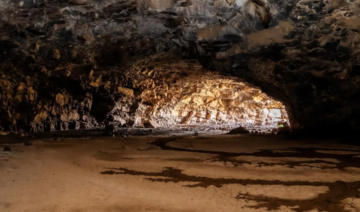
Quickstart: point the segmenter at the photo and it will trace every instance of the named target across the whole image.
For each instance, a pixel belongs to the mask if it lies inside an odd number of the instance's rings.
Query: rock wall
[[[97,71],[91,70],[88,75],[82,75],[78,78],[66,77],[50,77],[35,81],[27,77],[28,82],[12,82],[8,77],[4,76],[0,85],[4,93],[1,97],[2,103],[2,125],[4,129],[16,133],[37,132],[76,129],[96,129],[126,127],[194,128],[204,130],[218,129],[227,131],[240,126],[253,130],[271,132],[284,122],[288,122],[287,114],[282,104],[270,98],[259,90],[240,82],[238,78],[225,77],[213,72],[206,71],[198,64],[190,64],[182,62],[171,63],[169,58],[169,63],[156,65],[156,62],[151,62],[151,66],[145,65],[145,61],[139,62],[127,71],[119,73],[115,70]],[[136,67],[139,63],[145,68]]]
[[[180,78],[175,78],[173,83],[151,89],[146,90],[141,94],[142,104],[134,118],[158,127],[191,127],[207,129],[218,129],[229,130],[241,126],[253,130],[267,132],[271,132],[285,122],[288,124],[288,118],[285,108],[282,103],[272,99],[258,89],[252,87],[247,85],[235,78],[221,76],[215,73],[203,72],[198,73],[190,72],[187,77]]]
[[[2,102],[0,114],[1,125],[7,130],[17,131],[19,127],[28,126],[34,130],[72,129],[101,127],[101,123],[117,121],[123,125],[140,125],[146,122],[162,126],[182,124],[210,123],[212,119],[207,119],[209,106],[199,110],[198,104],[208,100],[196,90],[207,88],[215,95],[226,95],[227,89],[217,91],[211,88],[225,82],[237,89],[241,87],[241,82],[245,81],[259,88],[268,95],[282,102],[286,106],[293,129],[322,129],[357,128],[359,124],[359,50],[360,14],[359,1],[257,0],[124,0],[99,1],[95,0],[15,0],[2,0],[0,4],[0,98]],[[226,101],[217,99],[216,111],[223,113],[226,118],[214,119],[220,123],[229,121],[232,113],[235,121],[240,113],[232,109]],[[180,87],[193,77],[198,77],[197,73],[191,74],[193,66],[202,71],[217,78],[201,78],[204,82],[194,82],[192,86]],[[178,95],[177,101],[188,101],[181,96],[191,95],[192,106],[178,105],[169,96]],[[260,123],[262,119],[251,115],[245,122]],[[164,81],[167,81],[167,91],[162,94],[152,94],[149,90],[163,92]],[[269,108],[261,100],[259,108]],[[230,99],[241,98],[236,93]],[[172,78],[168,76],[177,69]],[[194,93],[186,93],[187,88]]]

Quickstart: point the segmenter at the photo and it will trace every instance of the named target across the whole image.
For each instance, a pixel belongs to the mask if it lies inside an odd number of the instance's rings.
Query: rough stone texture
[[[360,57],[359,50],[360,14],[359,1],[332,1],[287,0],[283,1],[267,0],[147,0],[113,0],[109,1],[87,0],[56,1],[50,0],[2,0],[0,4],[0,100],[2,101],[0,115],[1,126],[18,132],[20,126],[33,124],[33,130],[75,129],[96,127],[107,118],[110,112],[121,125],[129,124],[129,119],[137,124],[141,121],[133,118],[150,106],[142,103],[144,98],[156,105],[159,100],[143,95],[144,87],[160,88],[171,72],[165,68],[151,72],[154,68],[168,66],[170,70],[187,63],[187,68],[181,67],[174,78],[183,80],[182,74],[191,71],[191,65],[197,66],[199,61],[203,69],[216,71],[223,75],[237,77],[260,88],[263,92],[284,103],[288,111],[293,129],[324,129],[331,132],[335,129],[359,127],[359,103]],[[173,103],[166,101],[164,109],[174,107]],[[151,114],[157,110],[152,108],[146,116],[151,120]],[[176,89],[176,82],[166,82],[172,86]],[[168,117],[169,122],[174,123],[173,118]],[[160,97],[164,101],[170,98]]]
[[[34,98],[23,94],[18,102],[11,97],[6,100],[12,104],[8,108],[4,107],[3,111],[15,106],[14,114],[8,111],[10,127],[13,132],[22,131],[24,126],[31,125],[30,131],[36,132],[75,129],[86,129],[103,128],[111,130],[117,127],[161,127],[172,128],[176,127],[193,128],[229,130],[239,126],[243,126],[253,130],[261,130],[265,132],[270,132],[284,122],[289,121],[283,104],[270,98],[258,89],[249,86],[242,82],[238,82],[238,78],[225,77],[213,72],[205,72],[200,65],[180,62],[172,63],[168,60],[168,64],[156,64],[152,61],[153,65],[146,68],[138,68],[136,63],[133,68],[118,74],[114,72],[111,77],[107,75],[116,70],[107,70],[95,76],[93,71],[83,78],[86,82],[82,83],[74,79],[63,78],[63,85],[68,84],[67,80],[72,80],[72,84],[61,90],[55,89],[64,86],[59,84],[54,80],[52,85],[45,82],[45,86],[32,86]],[[28,118],[17,114],[18,108],[24,102],[28,102],[29,106],[35,108],[35,114]],[[40,92],[48,92],[49,99],[40,99],[44,94]],[[83,93],[83,96],[77,96],[76,93]],[[29,115],[34,111],[28,110]]]
[[[179,72],[166,77],[168,81],[172,79],[173,83],[166,83],[161,86],[145,90],[141,95],[142,102],[135,115],[135,125],[148,122],[155,127],[174,127],[201,126],[205,128],[220,129],[232,129],[240,125],[253,130],[257,128],[262,131],[271,130],[277,128],[281,124],[289,120],[283,104],[270,98],[259,90],[248,86],[242,82],[237,82],[238,78],[222,77],[216,73],[191,70],[187,72],[180,68]],[[178,71],[178,70],[172,67],[171,71]],[[179,74],[188,76],[180,77]]]

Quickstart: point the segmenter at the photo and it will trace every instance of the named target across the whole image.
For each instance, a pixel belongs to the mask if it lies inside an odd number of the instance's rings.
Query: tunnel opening
[[[235,77],[230,77],[222,76],[218,73],[202,71],[197,73],[190,72],[184,78],[176,78],[176,82],[146,90],[141,95],[141,101],[139,106],[134,115],[134,127],[175,128],[205,132],[216,131],[226,133],[237,128],[243,128],[252,133],[261,133],[272,134],[277,133],[278,128],[289,127],[289,119],[284,105],[268,96],[259,89],[245,83]]]
[[[205,70],[199,63],[166,56],[158,61],[146,62],[139,60],[138,65],[126,72],[117,73],[117,69],[107,72],[90,71],[88,81],[83,82],[78,79],[70,79],[63,77],[61,83],[72,85],[54,90],[50,89],[57,85],[48,81],[43,81],[35,93],[33,87],[22,84],[16,88],[15,98],[30,101],[37,97],[43,99],[37,106],[36,113],[30,117],[17,109],[2,113],[7,116],[8,123],[2,122],[3,133],[9,132],[19,134],[81,130],[105,130],[105,134],[122,134],[128,129],[140,130],[139,136],[146,130],[156,129],[158,131],[181,130],[185,134],[197,132],[208,133],[227,133],[235,129],[244,129],[246,133],[269,134],[276,134],[280,128],[288,129],[291,124],[284,104],[270,97],[257,88],[237,77],[225,76],[218,72]]]
[[[0,24],[0,99],[2,104],[0,109],[1,133],[23,133],[75,129],[95,129],[102,128],[117,119],[123,126],[160,125],[154,116],[143,118],[139,114],[154,107],[152,100],[143,101],[140,95],[145,90],[144,85],[158,87],[171,72],[177,62],[184,74],[199,62],[204,70],[213,71],[215,75],[236,77],[258,88],[263,92],[286,105],[292,129],[302,133],[325,135],[334,134],[340,137],[344,134],[355,135],[360,126],[358,84],[359,78],[357,73],[359,41],[358,37],[359,1],[317,1],[311,2],[299,0],[281,2],[269,0],[116,0],[109,2],[90,0],[56,1],[3,1],[0,5],[2,16]],[[173,114],[168,123],[180,126],[187,115],[191,124],[204,122],[202,113],[212,117],[212,112],[199,110],[181,112],[182,121],[177,120]],[[41,16],[40,8],[47,8],[48,19]],[[128,105],[122,111],[117,108],[119,100]],[[163,69],[152,72],[154,63],[162,65]],[[172,85],[183,76],[179,74],[177,78],[167,84]],[[113,109],[118,115],[108,117]],[[226,105],[229,99],[218,104]],[[147,76],[141,74],[147,70]],[[180,67],[189,62],[187,67]],[[143,108],[138,110],[138,103]],[[167,99],[154,95],[159,99]],[[153,85],[148,84],[153,79]]]
[[[229,132],[237,128],[243,128],[252,133],[276,133],[279,128],[286,128],[290,126],[289,119],[285,106],[262,92],[262,86],[254,87],[245,81],[255,84],[245,76],[229,73],[230,68],[239,68],[236,64],[228,66],[233,57],[246,52],[259,45],[268,45],[270,40],[277,40],[292,28],[287,21],[279,23],[279,31],[273,27],[281,18],[271,15],[277,9],[267,1],[235,1],[211,2],[198,0],[190,2],[186,1],[155,1],[131,0],[108,5],[104,3],[95,1],[93,6],[104,13],[87,8],[88,14],[78,9],[82,6],[63,7],[58,12],[63,18],[47,24],[54,31],[52,35],[33,33],[33,31],[41,31],[40,26],[33,26],[34,30],[29,31],[29,35],[18,36],[19,40],[13,42],[5,38],[5,53],[0,55],[3,59],[10,57],[19,59],[17,48],[27,46],[32,54],[22,63],[2,63],[0,87],[4,104],[1,109],[1,130],[3,134],[9,133],[20,134],[74,130],[98,130],[113,131],[126,128],[155,128]],[[10,11],[17,8],[26,11],[36,8],[38,4],[24,1],[1,8],[8,19],[1,27],[11,31],[13,22]],[[90,32],[78,25],[78,29],[69,23],[75,16],[101,24]],[[39,37],[38,41],[30,45],[24,44],[24,36]],[[218,11],[229,15],[222,21],[231,21],[227,25],[216,19]],[[41,38],[55,35],[54,46],[48,45]],[[280,59],[280,54],[271,54],[265,51],[260,57]],[[29,107],[30,115],[17,109],[25,102]],[[104,25],[100,20],[116,18],[113,26]],[[32,69],[36,77],[27,76],[27,69]],[[136,33],[129,36],[131,26],[136,29]],[[22,24],[29,20],[25,18],[17,20]],[[241,60],[237,60],[240,66],[244,65]],[[277,53],[284,48],[275,48]],[[62,48],[64,43],[70,48]],[[267,39],[259,39],[263,35]]]
[[[359,144],[360,112],[360,0],[84,0],[0,0],[0,151],[0,211],[16,212],[21,211],[126,212],[235,212],[242,211],[333,212],[360,211],[360,149]]]

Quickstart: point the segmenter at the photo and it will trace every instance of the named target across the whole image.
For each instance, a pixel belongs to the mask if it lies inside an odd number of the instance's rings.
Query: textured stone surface
[[[270,98],[259,90],[240,82],[238,78],[224,77],[217,73],[204,71],[200,65],[194,65],[177,62],[176,63],[156,66],[152,66],[142,69],[135,67],[114,76],[108,76],[109,71],[105,71],[97,77],[92,70],[84,79],[82,86],[79,81],[73,80],[73,84],[61,90],[55,89],[64,85],[56,84],[58,79],[54,79],[55,86],[44,82],[46,87],[38,86],[32,86],[34,97],[28,97],[25,85],[20,84],[23,93],[18,96],[19,102],[11,98],[4,100],[11,105],[2,108],[5,112],[15,106],[14,114],[8,111],[9,126],[13,132],[21,131],[26,125],[31,125],[30,131],[36,132],[75,129],[90,129],[101,128],[105,126],[120,127],[162,127],[169,128],[178,127],[189,128],[214,129],[229,130],[239,126],[243,126],[254,130],[271,131],[284,122],[289,121],[283,104]],[[19,106],[25,102],[36,111],[27,110],[31,117],[25,117],[17,114]],[[41,99],[43,92],[48,92],[49,99]],[[70,79],[64,78],[63,84],[66,85]],[[82,93],[82,96],[77,96],[76,93]]]
[[[142,95],[142,103],[135,116],[135,120],[141,122],[148,121],[154,126],[168,127],[179,126],[203,126],[204,128],[227,129],[231,129],[240,125],[254,130],[258,127],[262,127],[262,130],[270,130],[276,128],[282,123],[287,122],[288,118],[283,104],[272,99],[258,89],[253,88],[241,82],[237,82],[237,78],[222,77],[216,73],[200,72],[194,73],[193,69],[191,72],[182,71],[181,74],[188,74],[188,76],[181,78],[176,76],[173,83],[147,90]]]
[[[104,1],[90,0],[54,1],[50,0],[2,0],[0,4],[0,93],[1,108],[0,115],[1,126],[17,131],[18,126],[33,125],[33,130],[75,129],[96,127],[101,122],[108,119],[108,113],[117,114],[112,118],[122,125],[144,123],[136,118],[145,111],[151,125],[157,125],[161,116],[150,115],[158,111],[157,105],[160,100],[165,101],[163,110],[175,107],[168,97],[152,98],[147,90],[163,89],[165,79],[169,90],[178,91],[178,85],[170,80],[184,80],[193,74],[182,74],[192,70],[195,65],[199,71],[209,70],[218,72],[222,75],[237,77],[234,81],[243,80],[256,86],[270,96],[283,102],[287,108],[293,129],[322,129],[357,128],[359,124],[359,79],[360,62],[359,49],[360,15],[359,1],[316,1],[300,0],[296,1],[254,0],[250,1],[240,0],[153,0],[149,1],[119,0]],[[169,124],[177,123],[172,115],[166,118]],[[169,78],[175,68],[178,75]],[[192,93],[192,101],[204,101],[193,99],[196,94]],[[156,67],[162,67],[157,71],[151,71]],[[151,108],[145,102],[153,102]],[[200,84],[197,89],[208,85]],[[198,60],[202,66],[198,67]]]

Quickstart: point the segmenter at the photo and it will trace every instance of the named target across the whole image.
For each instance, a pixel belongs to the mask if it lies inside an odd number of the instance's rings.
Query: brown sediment
[[[347,198],[355,198],[359,197],[360,181],[352,182],[337,181],[333,182],[291,181],[248,179],[226,178],[215,178],[195,176],[184,174],[182,170],[171,167],[165,167],[163,171],[159,172],[149,172],[137,171],[125,168],[107,168],[100,174],[115,175],[122,175],[141,176],[151,182],[176,183],[185,182],[191,185],[183,185],[190,188],[199,187],[206,188],[210,186],[220,187],[230,184],[235,184],[247,186],[252,185],[261,185],[265,186],[272,185],[295,186],[325,186],[329,188],[328,192],[320,194],[315,198],[308,200],[293,200],[276,198],[260,195],[252,195],[240,192],[236,198],[241,199],[254,200],[259,203],[252,207],[257,209],[265,207],[269,210],[275,210],[283,206],[299,206],[291,209],[297,212],[308,211],[315,208],[321,211],[345,212],[342,201]],[[217,151],[197,150],[170,146],[169,143],[181,139],[180,137],[172,138],[161,138],[151,143],[157,146],[164,150],[209,154],[218,155],[212,160],[227,163],[229,162],[234,165],[234,170],[237,166],[250,163],[247,161],[235,160],[234,157],[247,156],[277,158],[303,158],[309,160],[295,161],[283,161],[280,163],[274,163],[263,161],[258,163],[259,166],[270,166],[280,165],[286,167],[293,168],[297,166],[305,166],[302,164],[308,164],[327,163],[333,165],[335,169],[343,170],[350,167],[360,167],[360,159],[353,157],[356,150],[347,149],[305,148],[286,148],[293,152],[281,153],[270,150],[262,150],[252,153],[233,153]],[[346,151],[350,153],[341,155],[337,154],[318,152],[318,150]],[[332,162],[320,160],[330,158],[335,159],[340,162]],[[326,169],[324,166],[320,169]]]

